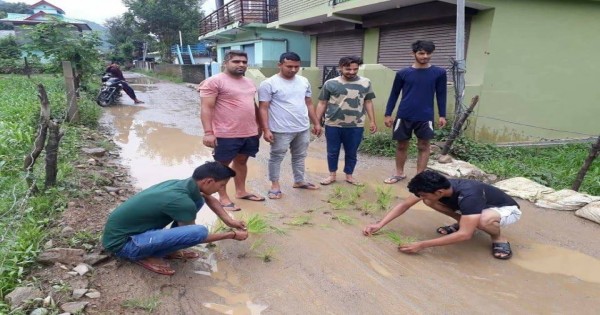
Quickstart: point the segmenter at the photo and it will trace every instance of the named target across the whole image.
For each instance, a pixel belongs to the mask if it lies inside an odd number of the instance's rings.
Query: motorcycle
[[[96,99],[97,104],[103,107],[105,107],[116,103],[121,96],[122,86],[122,82],[120,79],[113,77],[107,73],[102,78],[102,84],[100,92]]]

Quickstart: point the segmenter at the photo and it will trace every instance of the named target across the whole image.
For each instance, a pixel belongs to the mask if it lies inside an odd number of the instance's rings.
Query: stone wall
[[[189,65],[167,64],[158,64],[154,69],[155,72],[163,74],[167,74],[173,76],[181,78],[184,82],[197,84],[205,79],[205,64],[195,65]]]

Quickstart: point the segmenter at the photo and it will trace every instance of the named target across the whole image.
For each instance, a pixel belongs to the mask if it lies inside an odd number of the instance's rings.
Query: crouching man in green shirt
[[[220,202],[210,195],[226,186],[229,179],[235,176],[235,171],[217,162],[209,162],[196,168],[191,178],[180,180],[171,180],[160,183],[148,188],[133,196],[114,210],[109,216],[105,227],[102,241],[105,248],[116,256],[133,261],[147,269],[160,274],[172,275],[176,273],[164,259],[194,259],[200,257],[198,252],[183,249],[202,243],[208,243],[225,239],[245,240],[248,236],[245,222],[232,219],[221,206]],[[205,203],[226,225],[236,229],[232,232],[209,234],[205,226],[195,224],[196,214]],[[164,229],[170,224],[170,228]]]

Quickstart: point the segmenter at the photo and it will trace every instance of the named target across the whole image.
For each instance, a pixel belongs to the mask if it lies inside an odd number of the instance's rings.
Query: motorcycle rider
[[[129,97],[133,100],[135,104],[138,104],[145,103],[137,98],[134,91],[133,90],[127,83],[120,68],[120,66],[118,62],[114,61],[106,68],[105,73],[110,73],[111,76],[119,79],[121,82],[123,89]]]

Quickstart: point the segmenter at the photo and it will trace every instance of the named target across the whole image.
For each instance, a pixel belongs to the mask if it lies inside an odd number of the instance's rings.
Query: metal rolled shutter
[[[455,56],[456,21],[446,21],[444,22],[433,22],[414,24],[406,26],[396,26],[381,29],[380,34],[379,53],[378,62],[389,68],[396,70],[412,65],[414,58],[412,55],[411,44],[417,40],[431,40],[437,46],[431,60],[431,64],[444,68],[450,67],[450,58]],[[465,30],[466,37],[465,46],[468,41],[468,37],[470,22],[467,18]]]
[[[338,65],[340,58],[353,55],[362,57],[364,37],[363,34],[363,30],[359,31],[355,31],[349,32],[318,35],[317,40],[317,65],[320,69],[325,65]]]

